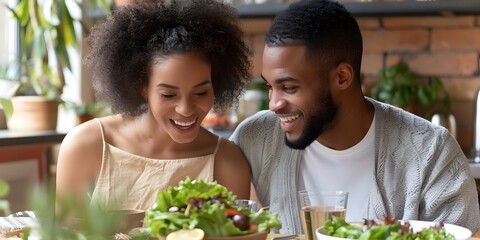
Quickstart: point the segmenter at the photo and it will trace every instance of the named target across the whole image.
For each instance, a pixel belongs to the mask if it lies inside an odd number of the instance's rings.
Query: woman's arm
[[[101,167],[103,144],[100,128],[96,120],[92,120],[76,127],[67,134],[61,145],[57,162],[56,185],[56,192],[57,208],[59,201],[70,199],[86,199],[87,193],[97,177]]]
[[[240,148],[232,142],[228,140],[223,140],[215,158],[214,176],[215,180],[226,187],[236,195],[238,199],[250,199],[251,172],[250,166],[249,164]]]

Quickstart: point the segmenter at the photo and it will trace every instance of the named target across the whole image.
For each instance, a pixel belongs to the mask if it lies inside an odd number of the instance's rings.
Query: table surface
[[[272,240],[272,238],[276,237],[287,236],[290,234],[269,234],[267,238],[267,240]],[[470,240],[480,240],[480,232],[478,232],[474,234]],[[304,240],[304,236],[302,235],[300,235],[296,238],[294,239],[300,240]]]
[[[63,139],[65,137],[66,133],[59,132],[55,131],[20,131],[0,130],[0,147],[4,147],[22,145],[34,144],[53,143],[60,143]]]

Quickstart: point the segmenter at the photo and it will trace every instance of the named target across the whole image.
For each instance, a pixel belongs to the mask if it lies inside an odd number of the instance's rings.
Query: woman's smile
[[[171,119],[170,121],[172,122],[175,127],[180,129],[181,130],[187,130],[191,129],[195,127],[195,123],[197,122],[197,119],[196,119],[189,121],[185,121],[175,120]]]

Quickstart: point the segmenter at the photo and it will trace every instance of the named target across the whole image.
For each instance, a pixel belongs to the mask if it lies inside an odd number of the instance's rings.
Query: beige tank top
[[[179,181],[184,180],[187,176],[193,179],[200,179],[206,181],[213,181],[214,165],[215,156],[221,141],[221,137],[219,137],[216,148],[213,153],[208,155],[190,158],[174,159],[153,159],[140,156],[122,150],[106,142],[102,123],[98,118],[103,141],[103,149],[101,170],[92,195],[92,201],[105,207],[106,210],[145,210],[151,207],[155,201],[158,191],[167,189],[168,187],[177,185]]]

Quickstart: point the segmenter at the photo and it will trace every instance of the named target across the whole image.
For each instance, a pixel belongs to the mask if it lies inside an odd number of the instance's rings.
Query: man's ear
[[[340,62],[342,63],[338,64],[335,70],[335,83],[339,89],[343,90],[348,88],[349,87],[350,87],[354,80],[353,71],[353,69],[351,65],[345,62]]]

